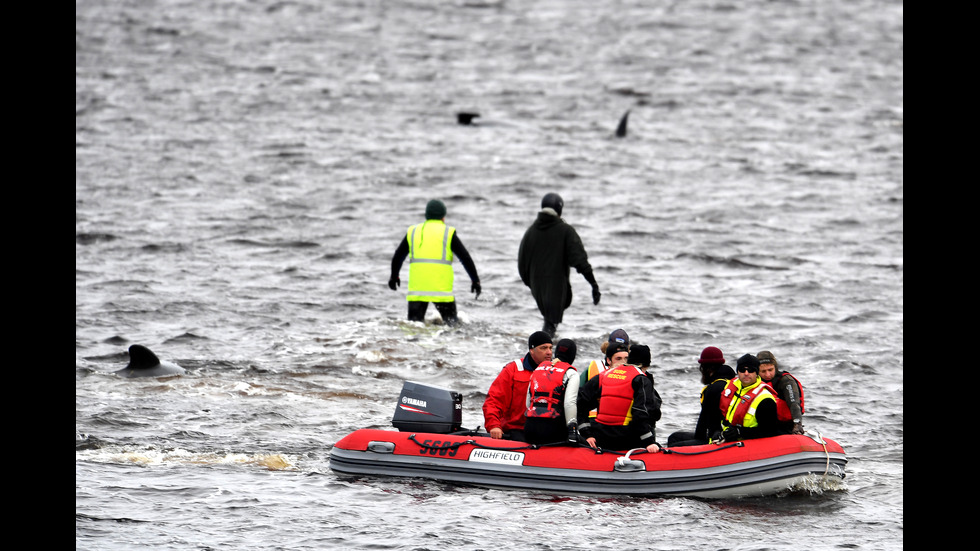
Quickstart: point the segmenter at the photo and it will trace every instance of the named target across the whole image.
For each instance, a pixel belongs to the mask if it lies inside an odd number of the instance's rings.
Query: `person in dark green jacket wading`
[[[544,320],[543,330],[553,336],[562,320],[564,310],[572,303],[572,291],[569,279],[570,268],[574,267],[591,285],[594,304],[598,304],[601,295],[581,239],[574,228],[560,219],[564,200],[556,193],[548,193],[542,198],[541,209],[534,223],[528,228],[520,244],[518,259],[519,274],[522,280],[530,289]]]
[[[399,271],[407,256],[410,263],[407,299],[409,320],[423,322],[429,302],[433,302],[446,325],[455,325],[459,323],[453,290],[454,276],[452,264],[454,256],[459,258],[472,282],[471,290],[478,298],[482,289],[474,262],[457,235],[455,228],[445,224],[446,206],[442,201],[434,199],[427,203],[425,211],[426,221],[409,227],[394,254],[391,263],[391,274],[388,285],[391,290],[396,290],[400,283]]]

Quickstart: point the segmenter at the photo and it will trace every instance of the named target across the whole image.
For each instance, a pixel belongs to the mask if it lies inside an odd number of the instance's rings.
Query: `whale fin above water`
[[[618,137],[625,137],[627,133],[627,123],[630,110],[627,110],[621,118],[617,127],[615,134]]]
[[[133,344],[129,349],[130,361],[126,368],[113,372],[118,375],[126,378],[137,377],[156,377],[185,374],[187,372],[181,367],[171,362],[162,361],[149,349],[143,345]]]

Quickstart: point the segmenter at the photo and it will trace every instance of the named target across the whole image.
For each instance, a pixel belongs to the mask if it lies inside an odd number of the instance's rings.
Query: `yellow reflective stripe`
[[[426,263],[430,264],[451,265],[452,261],[437,259],[412,259],[410,263],[426,264]]]

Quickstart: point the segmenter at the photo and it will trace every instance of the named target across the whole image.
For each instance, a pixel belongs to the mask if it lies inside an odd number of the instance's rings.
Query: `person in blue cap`
[[[405,259],[409,259],[409,276],[407,297],[408,305],[408,320],[413,321],[423,321],[429,303],[433,302],[446,325],[456,325],[458,321],[457,312],[453,290],[454,277],[452,263],[455,256],[459,258],[472,282],[471,289],[477,299],[482,290],[476,267],[470,255],[460,240],[454,227],[445,225],[446,207],[442,201],[434,199],[427,203],[425,211],[426,220],[422,223],[410,226],[395,252],[391,262],[391,274],[388,285],[391,290],[396,290],[400,283],[399,271]]]
[[[655,389],[652,374],[648,373],[651,358],[649,346],[631,344],[627,363],[612,368],[589,380],[584,387],[580,388],[577,405],[580,410],[597,409],[596,417],[584,420],[578,427],[581,435],[591,447],[618,450],[626,450],[642,448],[649,452],[658,452],[661,446],[656,442],[656,423],[661,417],[662,400]],[[609,346],[624,346],[617,343]]]
[[[605,371],[611,368],[622,364],[626,362],[628,357],[630,342],[629,337],[625,330],[620,328],[612,331],[607,339],[600,347],[601,352],[605,355],[602,359],[591,361],[587,368],[583,370],[580,376],[580,387],[585,385],[588,380]],[[595,417],[594,410],[590,416]]]

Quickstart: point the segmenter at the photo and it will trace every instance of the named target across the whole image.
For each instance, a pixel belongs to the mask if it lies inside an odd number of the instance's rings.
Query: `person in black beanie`
[[[773,436],[784,433],[778,421],[776,399],[769,386],[764,384],[759,375],[760,360],[751,354],[746,354],[738,359],[736,368],[737,376],[730,380],[722,392],[719,407],[723,416],[721,441],[728,442]]]
[[[553,345],[550,334],[538,330],[529,336],[527,354],[521,359],[510,362],[503,368],[491,385],[482,408],[485,420],[484,425],[492,438],[525,441],[524,431],[527,389],[532,372],[542,363],[552,361]]]
[[[574,267],[592,287],[593,304],[598,304],[601,294],[582,242],[576,230],[561,218],[563,199],[556,193],[547,193],[542,200],[541,208],[534,223],[527,229],[520,244],[518,255],[518,269],[522,282],[529,288],[544,319],[543,331],[555,336],[558,324],[562,322],[564,310],[572,303],[572,291],[569,279],[570,268]]]
[[[445,225],[446,207],[442,201],[434,199],[427,203],[425,211],[426,222],[409,227],[392,258],[390,279],[387,286],[394,291],[400,284],[399,272],[405,258],[409,258],[409,277],[407,297],[408,307],[408,320],[423,322],[429,302],[433,302],[446,325],[455,325],[459,322],[453,289],[454,280],[452,263],[454,255],[459,258],[472,282],[471,290],[478,299],[482,289],[476,267],[470,255],[457,235],[456,228]]]
[[[649,346],[637,344],[630,347],[629,355],[627,360],[627,364],[634,365],[641,368],[645,375],[650,381],[652,393],[652,398],[648,403],[648,409],[650,413],[650,429],[656,441],[656,422],[660,420],[661,416],[662,399],[655,387],[655,381],[653,375],[649,370],[651,366],[651,354]]]

